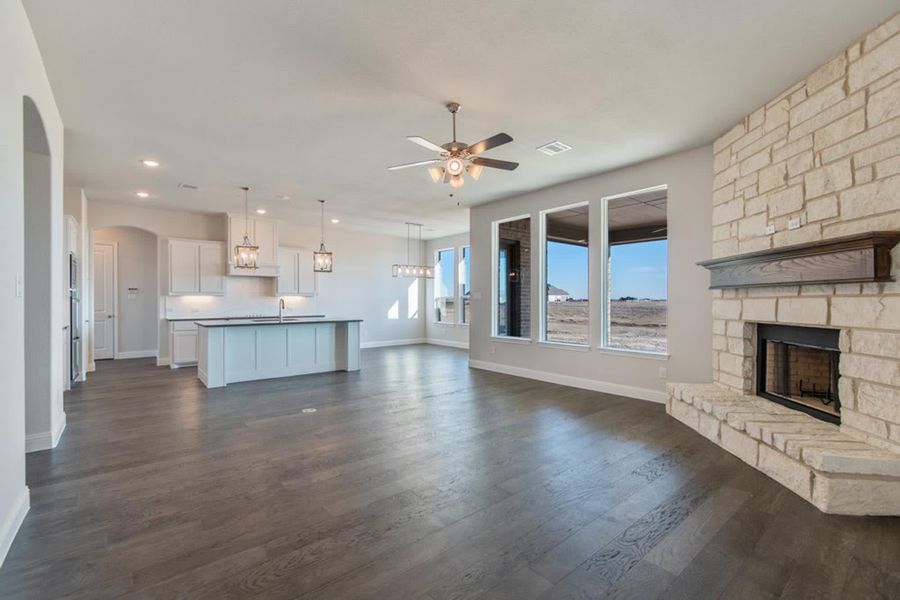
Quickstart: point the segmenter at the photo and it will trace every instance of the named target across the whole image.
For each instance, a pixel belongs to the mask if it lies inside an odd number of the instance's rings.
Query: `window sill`
[[[670,356],[668,353],[661,353],[648,351],[625,349],[602,347],[597,347],[596,351],[602,354],[607,354],[613,356],[620,356],[637,358],[650,360],[667,361]]]
[[[441,321],[432,321],[431,324],[435,326],[442,327],[450,327],[465,326],[468,324],[462,323],[451,322]]]
[[[491,336],[490,340],[499,342],[524,345],[531,345],[533,341],[529,338],[518,337],[504,336]]]
[[[568,350],[582,352],[586,352],[590,351],[590,346],[586,344],[580,344],[549,341],[540,341],[536,344],[541,347]]]

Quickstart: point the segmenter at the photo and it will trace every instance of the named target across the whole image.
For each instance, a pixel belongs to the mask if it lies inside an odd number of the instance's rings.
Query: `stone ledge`
[[[669,384],[666,408],[669,414],[793,491],[826,513],[861,515],[900,515],[900,455],[868,444],[840,430],[838,426],[820,421],[810,416],[755,396],[742,395],[714,384]]]

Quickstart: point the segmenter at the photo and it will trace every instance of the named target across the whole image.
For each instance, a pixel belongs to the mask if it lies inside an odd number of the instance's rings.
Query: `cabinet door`
[[[277,295],[295,295],[299,293],[298,255],[295,249],[279,248],[278,257],[279,274],[277,280]]]
[[[198,246],[197,242],[179,241],[170,241],[169,246],[169,294],[190,294],[199,292],[199,257]]]
[[[178,365],[185,364],[196,363],[198,359],[198,335],[197,331],[176,331],[172,333],[173,338],[172,349],[172,362]]]
[[[201,243],[199,246],[199,289],[200,293],[209,294],[224,294],[224,273],[225,269],[224,258],[224,248],[222,244],[216,243]]]
[[[259,247],[258,264],[261,266],[274,266],[278,264],[278,222],[274,220],[264,219],[254,219],[254,243]]]
[[[305,296],[313,296],[317,294],[315,273],[313,270],[313,252],[309,250],[300,250],[297,255],[298,267],[298,294]]]

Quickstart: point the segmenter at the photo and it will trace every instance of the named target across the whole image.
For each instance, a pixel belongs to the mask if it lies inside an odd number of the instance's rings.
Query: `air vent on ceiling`
[[[549,156],[553,156],[571,150],[572,147],[560,141],[556,140],[543,145],[536,148],[536,150]]]
[[[197,185],[190,184],[184,183],[180,183],[176,186],[180,189],[191,190],[195,190],[199,189]]]

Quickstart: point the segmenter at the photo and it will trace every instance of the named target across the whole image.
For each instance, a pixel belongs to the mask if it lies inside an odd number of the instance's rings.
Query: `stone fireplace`
[[[900,115],[900,14],[862,37],[807,77],[753,112],[715,141],[713,147],[712,260],[703,263],[713,274],[713,383],[669,385],[668,411],[671,415],[828,513],[900,515],[900,282]],[[801,327],[830,338],[826,342],[784,337]]]

